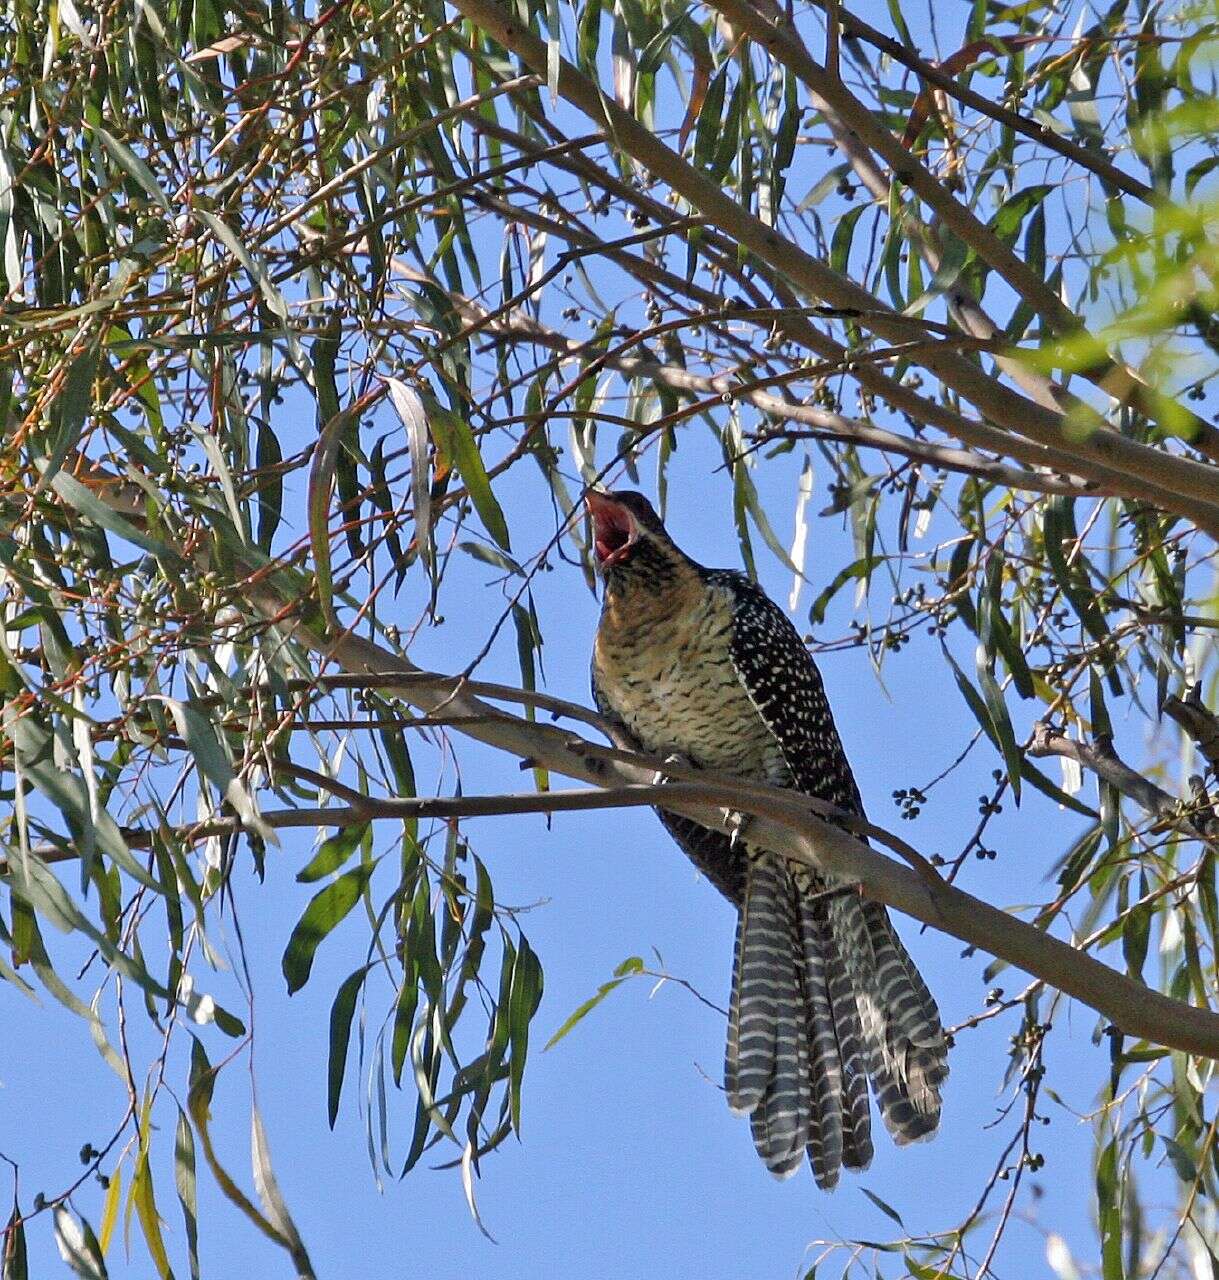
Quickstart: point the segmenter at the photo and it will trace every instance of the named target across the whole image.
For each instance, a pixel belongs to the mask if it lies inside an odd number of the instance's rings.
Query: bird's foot
[[[694,767],[687,758],[675,752],[665,755],[663,764],[670,766],[676,766],[683,769],[689,769]],[[652,785],[660,785],[671,780],[665,769],[658,769],[652,778]]]
[[[753,815],[736,810],[724,809],[724,819],[728,829],[730,850],[735,850],[754,820]]]

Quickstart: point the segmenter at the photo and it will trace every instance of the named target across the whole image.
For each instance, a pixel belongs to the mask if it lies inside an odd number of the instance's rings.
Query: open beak
[[[593,522],[593,542],[598,563],[605,569],[624,560],[630,553],[638,539],[639,529],[633,516],[629,510],[605,494],[592,490],[585,495],[585,503]]]

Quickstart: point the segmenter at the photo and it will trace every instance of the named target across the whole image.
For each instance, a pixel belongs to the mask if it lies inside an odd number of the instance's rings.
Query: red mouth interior
[[[591,504],[594,528],[594,540],[597,557],[604,564],[611,564],[620,560],[635,541],[634,522],[626,509],[610,502],[600,501]]]

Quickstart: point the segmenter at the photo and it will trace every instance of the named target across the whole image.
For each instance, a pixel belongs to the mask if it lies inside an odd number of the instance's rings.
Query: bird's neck
[[[703,584],[696,565],[683,556],[650,558],[614,566],[606,576],[600,630],[603,637],[640,637],[653,627],[662,627],[683,616],[690,616],[703,592]]]

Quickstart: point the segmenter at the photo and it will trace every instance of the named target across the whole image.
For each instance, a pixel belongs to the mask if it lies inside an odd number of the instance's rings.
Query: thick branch
[[[264,814],[269,826],[348,825],[375,817],[463,817],[661,805],[712,828],[732,833],[735,813],[750,814],[749,840],[860,888],[863,893],[1014,964],[1102,1013],[1127,1035],[1219,1059],[1219,1017],[1149,990],[1082,952],[942,881],[922,859],[914,870],[900,865],[815,814],[816,802],[789,791],[743,783],[692,781],[654,783],[654,762],[618,750],[610,751],[568,733],[480,707],[488,719],[479,724],[480,704],[469,695],[453,695],[451,678],[410,670],[404,683],[403,698],[430,711],[457,702],[468,724],[463,733],[572,777],[612,779],[616,785],[588,790],[538,794],[402,799],[359,798],[354,805]],[[395,674],[383,665],[396,659],[363,640],[348,636],[337,643],[335,655],[389,679]],[[241,828],[234,817],[186,829],[194,837],[227,833]],[[150,842],[153,832],[128,832],[131,844]],[[64,852],[56,848],[52,860],[63,860]]]
[[[1066,944],[944,882],[898,864],[842,830],[813,815],[810,804],[790,792],[760,787],[737,787],[730,808],[753,815],[749,840],[859,886],[866,894],[962,940],[1005,959],[1101,1012],[1126,1034],[1219,1059],[1219,1017],[1154,992]],[[648,786],[653,768],[604,759],[604,751],[567,732],[496,713],[487,723],[462,730],[473,737],[566,776],[621,786]],[[333,643],[332,656],[345,666],[391,675],[393,658],[362,638],[347,636]],[[465,695],[429,695],[415,671],[404,698],[429,712],[444,707],[473,716],[483,704]],[[717,807],[666,799],[666,807],[716,829],[731,831],[721,805],[728,792],[716,790]],[[325,648],[320,638],[310,638],[315,647]]]

